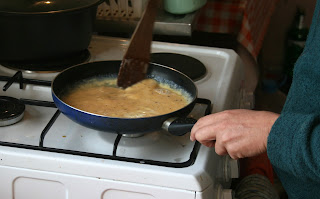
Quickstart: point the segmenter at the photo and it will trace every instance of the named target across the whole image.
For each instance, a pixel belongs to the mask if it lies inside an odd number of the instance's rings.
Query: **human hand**
[[[257,111],[241,109],[237,109],[233,110],[229,110],[213,114],[200,118],[191,130],[190,140],[194,141],[196,140],[208,147],[215,147],[215,150],[218,155],[224,155],[229,154],[230,158],[236,159],[255,156],[266,151],[267,143],[267,138],[274,123],[279,116],[279,114],[265,111]]]

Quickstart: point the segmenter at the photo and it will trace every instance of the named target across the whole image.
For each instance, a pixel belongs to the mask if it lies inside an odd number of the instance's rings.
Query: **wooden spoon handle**
[[[150,54],[151,44],[153,36],[153,28],[159,3],[161,1],[157,0],[149,0],[149,1],[143,14],[142,17],[138,23],[136,28],[131,38],[130,44],[124,57],[144,58],[149,57],[150,57]]]
[[[131,40],[127,50],[122,60],[121,66],[119,71],[117,83],[118,86],[124,88],[128,87],[144,79],[146,75],[147,70],[150,60],[151,44],[153,36],[153,27],[156,16],[156,14],[160,1],[161,0],[149,0],[146,8],[131,38]]]

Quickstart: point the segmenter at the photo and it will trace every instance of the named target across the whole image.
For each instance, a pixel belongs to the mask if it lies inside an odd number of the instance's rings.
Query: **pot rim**
[[[7,11],[1,11],[0,9],[0,16],[7,15],[13,15],[17,16],[21,15],[26,16],[43,15],[61,14],[65,13],[74,12],[89,8],[96,6],[104,2],[104,0],[96,0],[96,1],[90,4],[84,6],[67,9],[57,10],[50,11],[38,12],[25,12]]]

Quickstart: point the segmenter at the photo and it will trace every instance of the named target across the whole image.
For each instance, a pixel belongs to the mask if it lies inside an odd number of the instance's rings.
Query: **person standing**
[[[304,50],[295,64],[292,83],[284,106],[280,114],[265,111],[243,110],[228,110],[206,116],[198,120],[191,131],[190,138],[192,141],[197,140],[202,144],[209,147],[214,147],[217,154],[222,155],[228,155],[234,159],[249,157],[253,157],[266,152],[277,175],[288,195],[288,199],[306,199],[320,198],[320,0],[317,1],[308,36]]]

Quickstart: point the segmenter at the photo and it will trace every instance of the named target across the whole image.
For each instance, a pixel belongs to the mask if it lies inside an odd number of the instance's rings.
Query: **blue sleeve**
[[[282,113],[272,128],[272,129],[268,138],[268,155],[271,161],[274,166],[295,176],[300,179],[306,179],[304,180],[312,179],[315,181],[319,181],[320,177],[320,118],[319,114],[307,114],[290,112],[286,112]]]
[[[267,148],[268,156],[273,166],[286,173],[296,177],[297,179],[306,180],[311,179],[316,182],[320,182],[320,17],[320,1],[317,1],[312,23],[304,51],[295,64],[292,84],[282,111],[280,116],[275,123],[272,128],[268,138]]]
[[[267,151],[270,161],[289,197],[293,199],[308,198],[320,198],[320,194],[319,190],[320,184],[320,17],[320,0],[318,0],[315,10],[312,23],[304,51],[297,61],[294,68],[292,84],[287,97],[286,102],[279,117],[273,126],[268,137],[267,147]]]

